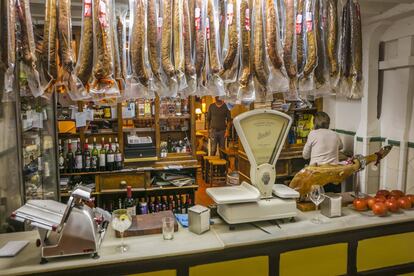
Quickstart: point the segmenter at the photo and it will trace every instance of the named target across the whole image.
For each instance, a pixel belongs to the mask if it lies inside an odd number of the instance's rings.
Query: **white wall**
[[[406,148],[407,142],[414,143],[414,114],[413,110],[414,102],[414,66],[410,62],[414,61],[414,5],[410,5],[411,12],[404,9],[390,11],[379,16],[380,20],[368,20],[367,25],[363,26],[363,50],[364,98],[360,101],[349,101],[332,97],[324,99],[324,111],[330,115],[332,123],[331,127],[336,129],[355,132],[362,142],[349,135],[340,135],[346,142],[348,150],[351,146],[355,153],[370,154],[378,150],[382,142],[371,142],[371,137],[379,137],[402,142],[400,147],[396,146],[382,164],[380,171],[365,170],[360,175],[362,190],[366,192],[374,192],[380,187],[392,189],[398,188],[405,189],[409,192],[414,193],[414,148]],[[377,107],[378,81],[378,68],[388,68],[384,73],[382,112],[380,120],[376,119]],[[385,60],[389,63],[378,62],[379,42],[385,42]]]

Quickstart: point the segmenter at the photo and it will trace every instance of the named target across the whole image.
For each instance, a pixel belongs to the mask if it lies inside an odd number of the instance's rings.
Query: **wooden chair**
[[[221,184],[225,185],[226,183],[227,169],[227,161],[223,159],[212,159],[208,160],[209,166],[206,183],[207,182],[212,186],[214,185],[212,184],[217,184],[221,185]]]

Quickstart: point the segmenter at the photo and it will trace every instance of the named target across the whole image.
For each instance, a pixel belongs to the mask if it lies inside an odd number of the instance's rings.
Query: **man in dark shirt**
[[[225,103],[219,97],[215,97],[215,103],[211,104],[208,111],[207,116],[207,126],[209,130],[209,135],[211,143],[211,155],[215,155],[217,148],[217,143],[221,149],[225,147],[225,139],[228,135],[231,122],[231,114]]]

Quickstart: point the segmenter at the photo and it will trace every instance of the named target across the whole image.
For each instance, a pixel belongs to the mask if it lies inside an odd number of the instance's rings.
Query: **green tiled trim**
[[[399,148],[400,144],[400,141],[390,140],[388,140],[388,144],[389,144],[393,146],[398,146]]]
[[[410,148],[414,148],[414,142],[408,142],[408,147]]]
[[[363,142],[363,138],[361,137],[357,137],[356,141],[357,140],[359,142]]]
[[[333,131],[336,131],[338,133],[348,135],[355,136],[356,134],[356,132],[344,130],[338,129],[333,129]]]
[[[370,142],[385,142],[386,139],[382,137],[371,137],[370,140]]]

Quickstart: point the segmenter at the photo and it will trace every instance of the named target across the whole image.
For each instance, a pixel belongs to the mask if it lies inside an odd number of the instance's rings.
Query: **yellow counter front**
[[[120,241],[110,229],[100,249],[100,258],[96,260],[87,256],[55,259],[46,264],[40,265],[40,249],[34,245],[38,235],[36,231],[0,235],[0,247],[10,240],[29,240],[30,244],[15,258],[0,258],[0,275],[44,274],[55,275],[123,275],[156,276],[203,276],[212,275],[216,276],[308,275],[407,275],[414,272],[414,209],[386,217],[369,217],[344,207],[342,218],[323,218],[324,223],[319,225],[309,222],[316,212],[299,213],[294,222],[285,222],[277,226],[268,222],[257,223],[259,228],[249,224],[237,225],[234,230],[230,230],[229,226],[219,219],[215,219],[210,231],[200,235],[196,235],[183,228],[176,232],[173,241],[164,241],[161,235],[153,235],[125,238],[131,249],[122,255],[115,250]]]

